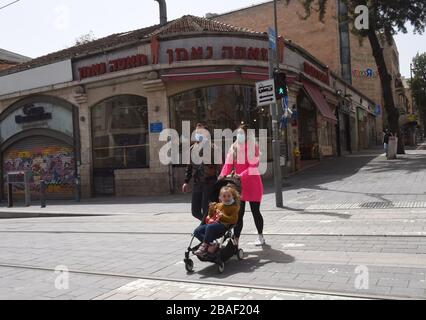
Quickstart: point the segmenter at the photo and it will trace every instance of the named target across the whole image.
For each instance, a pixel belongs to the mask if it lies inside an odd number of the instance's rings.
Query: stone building
[[[375,110],[377,123],[376,138],[372,141],[367,141],[360,139],[360,148],[370,147],[380,142],[382,138],[382,130],[387,121],[383,106],[384,104],[380,80],[375,60],[372,54],[372,50],[368,40],[361,41],[350,30],[351,26],[344,23],[339,23],[338,17],[347,14],[347,9],[341,0],[332,0],[327,2],[327,8],[323,24],[319,19],[317,14],[313,10],[311,16],[306,19],[302,19],[305,15],[305,10],[299,1],[295,0],[286,5],[286,1],[278,1],[278,25],[279,33],[287,39],[296,43],[314,55],[326,64],[331,70],[339,75],[358,90],[371,99],[377,104]],[[264,3],[218,15],[214,15],[215,20],[252,29],[264,33],[273,23],[274,8],[272,0]],[[399,66],[399,56],[397,47],[395,43],[390,45],[386,42],[382,41],[383,46],[390,73],[395,82],[401,78]],[[395,101],[399,101],[397,92],[394,86]]]
[[[207,19],[190,16],[185,16],[166,24],[114,35],[48,55],[0,72],[0,131],[2,174],[2,189],[7,172],[29,170],[32,174],[32,195],[37,198],[41,179],[47,183],[49,198],[73,198],[79,191],[83,197],[103,195],[130,196],[165,194],[175,191],[183,181],[184,165],[163,165],[159,159],[159,151],[166,144],[159,139],[162,129],[171,128],[182,131],[182,121],[191,121],[192,129],[198,121],[206,121],[212,129],[235,129],[243,122],[256,129],[266,129],[270,138],[272,125],[269,108],[257,107],[255,83],[269,78],[268,38],[265,34]],[[301,149],[303,162],[318,161],[322,158],[337,155],[340,144],[336,132],[343,132],[345,149],[356,151],[361,127],[357,114],[374,118],[374,102],[346,82],[318,59],[302,48],[292,43],[281,41],[282,68],[287,71],[289,91],[288,105],[294,113],[281,133],[291,146],[281,154],[289,160],[285,165],[288,171],[295,170],[294,149]],[[270,141],[265,154],[267,160],[271,160]],[[338,117],[344,120],[345,126],[336,126]],[[336,113],[337,105],[341,111]]]

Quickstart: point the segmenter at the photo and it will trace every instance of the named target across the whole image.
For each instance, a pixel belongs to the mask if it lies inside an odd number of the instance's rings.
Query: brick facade
[[[285,38],[293,41],[312,54],[321,61],[329,65],[330,69],[340,75],[340,61],[338,27],[336,16],[336,3],[333,1],[328,1],[328,6],[324,24],[320,22],[317,16],[313,15],[306,20],[300,19],[304,14],[304,7],[297,1],[291,1],[289,5],[285,5],[281,2],[278,6],[279,27],[279,34],[283,35]],[[266,32],[268,28],[273,26],[273,4],[270,2],[214,17],[214,20],[220,21],[229,24],[244,27],[261,32]]]
[[[337,0],[328,1],[328,6],[323,23],[319,21],[318,16],[315,11],[307,20],[301,19],[305,15],[303,6],[297,1],[291,1],[289,5],[278,3],[278,24],[279,34],[299,45],[328,65],[330,69],[341,76],[340,49],[340,40],[337,16]],[[361,92],[381,106],[382,115],[377,118],[377,140],[380,141],[384,121],[386,124],[386,115],[384,111],[381,84],[375,60],[372,54],[372,49],[368,40],[361,41],[358,37],[350,33],[352,85]],[[258,31],[265,31],[273,25],[273,2],[268,2],[214,17],[214,19],[228,24],[246,27]],[[395,43],[391,46],[383,42],[385,56],[390,72],[394,79],[400,77],[399,71],[398,50]],[[397,103],[396,91],[394,87],[395,97]]]

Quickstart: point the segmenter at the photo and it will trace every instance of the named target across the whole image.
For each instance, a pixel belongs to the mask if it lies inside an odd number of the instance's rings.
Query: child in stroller
[[[187,272],[192,272],[194,267],[193,262],[189,257],[191,253],[198,257],[199,261],[212,262],[218,265],[220,274],[224,271],[224,263],[237,253],[238,258],[242,259],[244,255],[243,251],[238,249],[238,246],[233,238],[233,228],[238,221],[240,206],[240,194],[239,196],[240,185],[238,180],[231,177],[220,181],[216,184],[211,197],[212,203],[210,204],[208,216],[204,217],[203,223],[195,230],[188,250],[185,255],[185,264]],[[194,248],[191,248],[193,242],[196,237],[202,243]],[[216,241],[222,237],[221,241]]]
[[[194,232],[195,237],[202,243],[198,250],[194,253],[197,256],[203,256],[208,253],[213,254],[218,250],[217,246],[214,241],[224,236],[227,230],[238,222],[238,214],[240,209],[239,196],[236,190],[228,186],[221,188],[219,199],[220,203],[211,203],[209,207],[209,212],[204,224],[198,227]]]

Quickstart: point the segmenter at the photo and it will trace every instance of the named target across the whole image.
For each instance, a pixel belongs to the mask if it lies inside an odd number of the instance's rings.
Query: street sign
[[[163,123],[159,122],[155,122],[157,123],[151,123],[150,126],[150,133],[157,134],[162,132],[163,130]]]
[[[274,29],[270,28],[268,28],[269,42],[269,48],[273,50],[275,50],[277,49],[276,38],[276,33]]]
[[[257,104],[259,107],[264,106],[268,106],[268,105],[276,103],[275,88],[273,79],[272,79],[256,83]]]

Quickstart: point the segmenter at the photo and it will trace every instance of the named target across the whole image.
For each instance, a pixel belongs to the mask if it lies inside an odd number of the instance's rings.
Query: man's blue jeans
[[[224,224],[218,223],[213,223],[215,224],[203,225],[197,228],[194,232],[195,237],[201,242],[210,243],[211,243],[220,238],[224,236],[227,230],[226,226]]]

